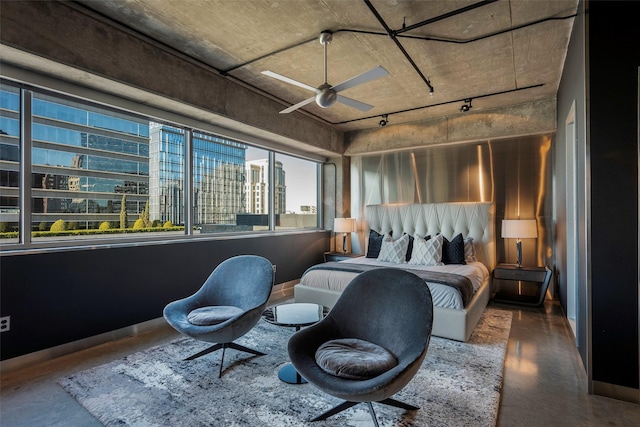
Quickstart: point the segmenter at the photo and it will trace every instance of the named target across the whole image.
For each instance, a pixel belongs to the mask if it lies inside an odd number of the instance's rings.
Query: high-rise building
[[[255,214],[268,214],[269,210],[269,179],[268,175],[269,167],[269,163],[268,158],[246,162],[246,174],[247,178],[246,185],[247,212]],[[286,213],[286,194],[285,173],[281,161],[275,161],[275,179],[274,184],[275,188],[274,209],[274,214],[282,214]]]
[[[31,218],[33,227],[46,228],[59,219],[78,228],[96,228],[103,221],[118,223],[122,193],[127,193],[127,210],[134,215],[142,211],[148,199],[149,169],[148,144],[148,121],[132,116],[40,93],[34,93],[32,103],[32,116],[24,119],[31,124],[32,143],[31,163]],[[2,165],[0,186],[7,190],[0,209],[4,213],[13,203],[13,193],[12,176],[17,176],[19,160],[14,154],[19,152],[19,92],[4,86],[0,92],[0,104],[4,112],[1,123],[2,136],[0,149]]]
[[[149,121],[143,118],[41,93],[33,93],[32,117],[26,118],[32,125],[32,192],[31,215],[33,229],[47,230],[59,218],[76,228],[97,228],[103,222],[109,222],[111,227],[119,227],[122,199],[125,194],[129,223],[133,223],[148,204],[150,221],[170,222],[176,225],[185,224],[185,150],[187,130]],[[245,166],[247,144],[194,130],[192,134],[193,155],[192,185],[193,225],[215,225],[215,231],[231,229],[237,225],[237,215],[247,213],[268,214],[268,160],[254,162],[252,166]],[[5,223],[2,229],[18,229],[20,150],[20,92],[13,87],[2,85],[0,92],[0,184],[2,191],[0,201],[0,223]],[[276,213],[285,213],[284,173],[281,162],[276,163]]]
[[[246,212],[245,193],[245,155],[247,146],[241,143],[209,134],[193,132],[193,172],[194,224],[236,224],[236,214]],[[150,127],[150,218],[162,221],[170,221],[175,224],[183,224],[185,200],[184,187],[184,174],[185,130],[163,124],[151,122]]]

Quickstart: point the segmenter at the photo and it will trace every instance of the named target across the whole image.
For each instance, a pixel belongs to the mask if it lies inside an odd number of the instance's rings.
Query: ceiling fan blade
[[[315,101],[315,96],[312,97],[307,99],[289,107],[284,110],[280,111],[280,114],[286,114],[292,112],[297,109],[311,103]]]
[[[311,91],[315,92],[316,88],[313,87],[284,76],[281,75],[271,71],[267,70],[268,71],[262,71],[262,74],[266,75],[279,80]]]
[[[338,94],[337,97],[337,101],[342,103],[353,108],[355,108],[364,112],[368,111],[373,108],[373,106],[344,96]]]
[[[384,76],[389,75],[388,71],[381,66],[377,66],[379,67],[373,69],[354,77],[347,80],[333,87],[336,92],[339,92],[350,88]]]

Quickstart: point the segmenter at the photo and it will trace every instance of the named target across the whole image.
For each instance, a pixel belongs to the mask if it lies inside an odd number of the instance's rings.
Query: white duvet
[[[401,264],[379,261],[373,258],[359,257],[340,262],[388,267],[451,273],[465,276],[471,280],[474,294],[490,274],[488,270],[481,262],[469,262],[464,265],[454,264],[439,266],[428,266]],[[301,284],[307,286],[338,291],[342,291],[347,285],[358,273],[328,270],[312,270],[302,275]],[[427,283],[431,292],[434,306],[456,309],[464,309],[460,293],[454,288],[446,285],[435,283]]]

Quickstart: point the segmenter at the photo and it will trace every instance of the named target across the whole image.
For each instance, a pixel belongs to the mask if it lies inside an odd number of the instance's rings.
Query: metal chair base
[[[265,355],[265,353],[231,342],[229,343],[220,343],[216,344],[185,359],[185,361],[189,360],[190,361],[218,350],[222,348],[222,355],[220,363],[219,378],[221,378],[223,368],[224,356],[226,348],[231,348],[236,350],[245,352],[259,356]]]
[[[310,420],[311,422],[323,420],[327,418],[352,407],[361,402],[356,402],[346,401],[341,404]],[[390,398],[388,398],[381,401],[377,402],[378,403],[387,405],[407,410],[417,410],[421,408]],[[375,426],[379,427],[375,413],[371,402],[366,402],[368,406],[369,410]]]

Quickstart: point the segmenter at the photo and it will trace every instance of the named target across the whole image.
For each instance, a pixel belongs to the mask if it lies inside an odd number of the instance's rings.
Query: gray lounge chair
[[[346,400],[342,404],[316,417],[310,421],[323,420],[361,402],[367,402],[374,424],[378,425],[371,401],[415,411],[418,407],[390,398],[411,380],[418,370],[426,354],[430,340],[433,320],[433,305],[430,291],[424,281],[414,274],[395,268],[381,268],[362,273],[352,280],[328,315],[321,321],[294,334],[287,345],[291,361],[299,373],[310,383],[331,395]]]
[[[169,303],[164,309],[163,313],[167,322],[179,332],[198,340],[216,344],[186,359],[191,360],[203,356],[219,349],[223,350],[220,365],[219,376],[221,378],[226,347],[260,356],[265,354],[232,342],[244,335],[256,325],[267,305],[274,281],[274,270],[270,261],[262,257],[251,255],[242,255],[227,259],[217,266],[199,290],[191,296]]]

